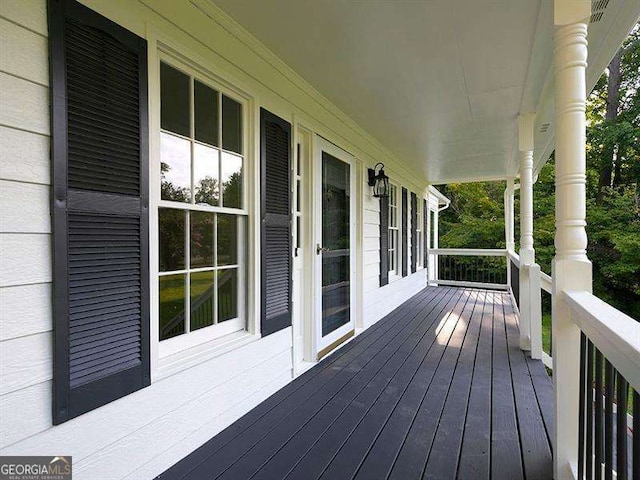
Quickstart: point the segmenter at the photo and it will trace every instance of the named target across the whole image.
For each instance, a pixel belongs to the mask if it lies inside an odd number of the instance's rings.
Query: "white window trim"
[[[396,223],[395,227],[391,227],[390,214],[388,221],[389,226],[388,231],[395,230],[396,234],[395,243],[394,259],[395,269],[388,271],[388,281],[391,283],[402,278],[401,272],[402,250],[401,240],[402,236],[402,222],[401,193],[401,186],[394,182],[390,182],[390,187],[395,188],[395,205],[394,205],[396,216],[395,214]],[[391,208],[391,204],[389,201],[389,208]],[[390,233],[388,235],[390,238]]]
[[[424,269],[424,254],[425,256],[424,247],[424,206],[423,199],[419,196],[416,203],[417,207],[417,213],[416,217],[417,221],[416,227],[417,257],[416,264],[417,266],[416,271]]]
[[[224,67],[212,64],[212,58],[203,58],[171,39],[152,26],[148,24],[149,128],[149,198],[150,290],[151,378],[155,381],[251,342],[260,340],[256,297],[259,287],[256,273],[259,260],[258,244],[259,220],[259,199],[255,192],[255,185],[259,185],[259,169],[256,163],[259,156],[255,117],[256,113],[254,97],[234,85],[241,85],[224,72]],[[197,78],[223,94],[239,102],[243,110],[243,209],[233,209],[222,207],[204,207],[183,203],[160,200],[160,61],[164,61]],[[159,262],[158,207],[198,210],[247,216],[245,238],[247,243],[246,258],[238,260],[240,265],[244,259],[244,268],[239,268],[238,284],[247,286],[238,294],[239,317],[163,341],[159,341]]]

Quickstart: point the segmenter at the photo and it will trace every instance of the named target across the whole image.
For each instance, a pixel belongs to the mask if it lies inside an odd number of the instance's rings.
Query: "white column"
[[[514,226],[514,190],[515,192],[514,183],[514,177],[507,177],[507,185],[504,197],[505,221],[505,235],[506,249],[509,251],[515,251]]]
[[[573,479],[572,470],[576,468],[578,455],[579,364],[580,348],[580,331],[571,318],[571,312],[563,296],[565,290],[585,290],[590,292],[592,288],[592,268],[586,254],[587,240],[586,232],[585,121],[586,89],[585,75],[587,63],[587,22],[590,12],[590,1],[555,0],[554,9],[556,31],[554,35],[556,163],[556,232],[555,239],[556,255],[552,264],[553,290],[553,378],[555,393],[554,479]]]
[[[541,334],[537,324],[541,320],[534,314],[540,309],[539,305],[540,301],[539,294],[535,296],[535,288],[536,282],[531,282],[532,268],[535,263],[535,253],[533,245],[533,166],[534,126],[535,114],[530,113],[518,116],[519,155],[520,159],[520,249],[519,253],[520,259],[519,283],[520,291],[519,305],[520,315],[520,347],[525,350],[531,350],[534,358],[540,358],[540,352],[534,351],[533,344],[542,343],[538,338]]]
[[[535,262],[535,254],[533,244],[533,162],[534,132],[533,134],[535,114],[530,114],[532,113],[518,116],[519,149],[520,161],[520,254],[521,264],[530,264]]]

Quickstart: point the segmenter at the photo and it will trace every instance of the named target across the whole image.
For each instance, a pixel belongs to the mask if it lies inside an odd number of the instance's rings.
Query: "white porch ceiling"
[[[219,6],[324,95],[393,152],[413,170],[432,183],[502,178],[515,173],[516,115],[535,110],[544,88],[552,58],[552,0],[424,0],[420,1],[362,0],[214,0]]]

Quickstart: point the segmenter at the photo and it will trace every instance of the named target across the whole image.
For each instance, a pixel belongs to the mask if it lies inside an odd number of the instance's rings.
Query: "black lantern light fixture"
[[[386,175],[384,171],[384,163],[377,163],[372,170],[370,167],[368,170],[368,185],[373,187],[373,196],[379,198],[384,197],[388,197],[389,193],[389,179]]]

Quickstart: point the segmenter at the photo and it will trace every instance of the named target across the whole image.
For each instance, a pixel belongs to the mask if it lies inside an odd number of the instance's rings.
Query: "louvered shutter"
[[[423,250],[423,267],[428,269],[428,247],[429,237],[428,220],[429,212],[426,200],[423,200],[423,245],[424,243]]]
[[[380,286],[387,285],[389,280],[388,276],[389,272],[388,258],[389,250],[388,228],[389,218],[389,197],[380,197],[380,242]]]
[[[415,193],[411,191],[411,272],[414,273],[417,271],[417,224],[418,220],[417,215],[417,197]]]
[[[292,308],[292,243],[290,194],[291,190],[291,124],[263,109],[261,113],[261,214],[262,276],[261,299],[262,303],[261,328],[262,337],[291,326]]]
[[[402,223],[401,221],[402,229],[402,276],[404,277],[408,275],[408,194],[407,189],[403,187],[402,190]]]
[[[147,78],[145,41],[78,3],[68,0],[50,0],[49,5],[50,46],[51,50],[53,199],[54,295],[54,424],[58,424],[149,385],[148,179]]]

